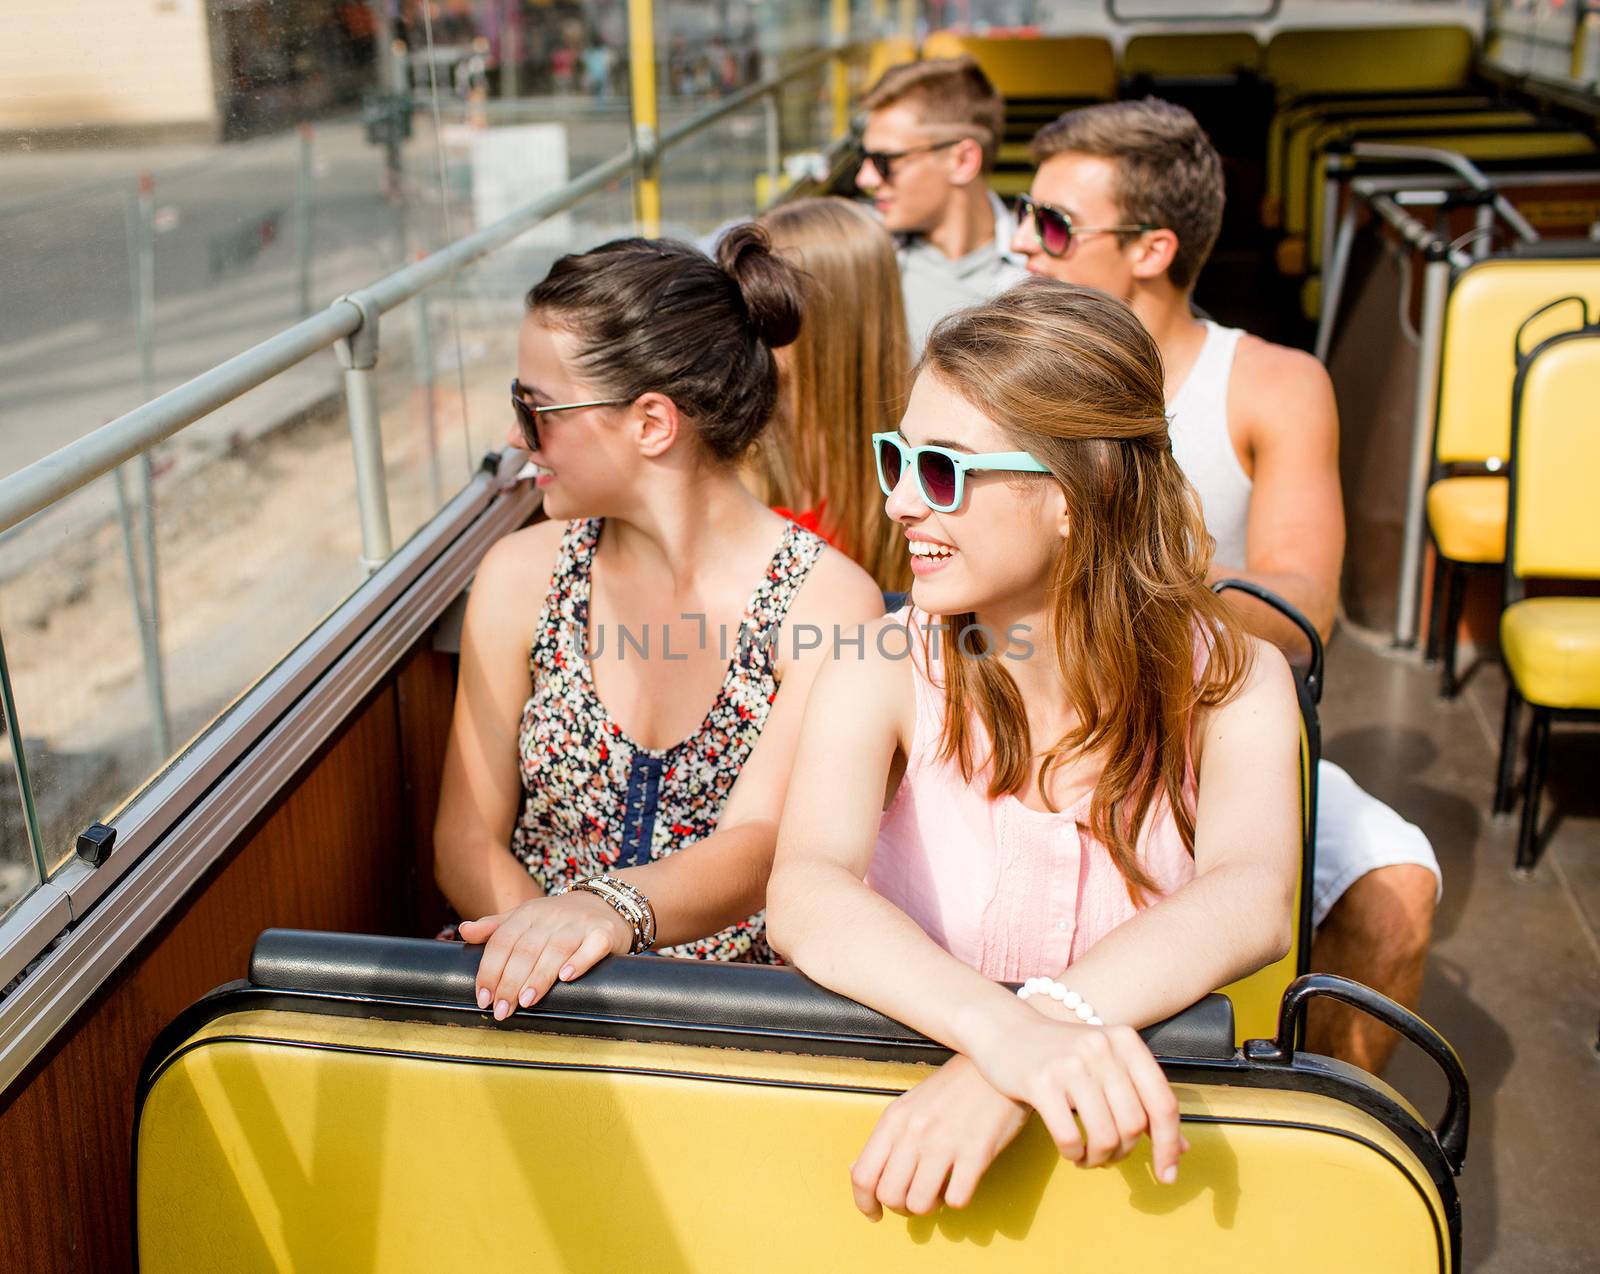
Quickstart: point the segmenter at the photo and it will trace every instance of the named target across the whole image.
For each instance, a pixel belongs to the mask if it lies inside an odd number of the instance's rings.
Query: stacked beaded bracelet
[[[1102,1019],[1096,1015],[1091,1005],[1078,994],[1052,978],[1039,976],[1030,978],[1016,991],[1020,999],[1026,1000],[1035,995],[1044,995],[1060,1003],[1085,1024],[1099,1026],[1104,1024]]]
[[[633,935],[630,947],[630,955],[646,951],[654,945],[656,936],[656,919],[652,904],[644,894],[627,882],[615,876],[603,874],[576,881],[570,890],[588,892],[600,898],[614,909],[630,927]]]

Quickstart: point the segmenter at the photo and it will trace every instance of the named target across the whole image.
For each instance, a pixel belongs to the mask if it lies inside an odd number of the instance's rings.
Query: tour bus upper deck
[[[967,50],[996,75],[1058,55],[1035,34],[955,29],[954,6],[790,6],[770,26],[674,31],[667,7],[633,3],[573,37],[537,35],[536,8],[460,46],[474,64],[416,76],[403,106],[381,46],[327,78],[284,72],[278,107],[229,87],[240,142],[161,136],[159,119],[50,151],[0,153],[16,177],[5,268],[17,283],[0,368],[12,456],[0,485],[0,668],[13,796],[0,857],[0,1246],[7,1268],[119,1268],[134,1251],[128,1204],[138,1068],[164,1027],[208,991],[244,974],[258,933],[276,927],[423,937],[443,919],[429,835],[454,686],[459,601],[489,544],[540,514],[515,453],[499,456],[519,297],[558,252],[637,229],[698,236],[778,195],[849,183],[848,114],[893,40],[926,56]],[[1320,246],[1322,346],[1339,395],[1349,538],[1341,630],[1328,649],[1320,724],[1323,752],[1429,832],[1445,870],[1444,897],[1420,1012],[1459,1049],[1479,1102],[1473,1163],[1460,1181],[1460,1256],[1450,1253],[1454,1183],[1425,1139],[1431,1121],[1358,1074],[1337,1094],[1292,1092],[1288,1104],[1358,1100],[1339,1126],[1402,1162],[1409,1204],[1383,1192],[1348,1201],[1352,1216],[1413,1207],[1442,1268],[1580,1268],[1594,1240],[1582,1182],[1594,1179],[1592,1038],[1599,995],[1592,732],[1558,726],[1549,745],[1542,852],[1531,880],[1510,879],[1517,829],[1491,821],[1504,677],[1492,656],[1502,603],[1498,576],[1468,577],[1458,606],[1462,696],[1441,707],[1416,651],[1432,595],[1433,423],[1487,374],[1456,355],[1451,306],[1463,285],[1528,258],[1511,217],[1484,228],[1485,187],[1503,192],[1535,233],[1578,242],[1600,221],[1600,166],[1538,157],[1460,172],[1374,159],[1301,186]],[[1087,71],[1056,91],[1021,82],[995,190],[1027,189],[1026,139],[1067,105],[1149,92],[1191,106],[1223,151],[1231,199],[1218,251],[1195,293],[1205,312],[1287,344],[1313,343],[1297,280],[1276,273],[1277,230],[1260,216],[1278,150],[1301,120],[1414,120],[1421,110],[1497,111],[1592,146],[1600,27],[1585,13],[1539,18],[1461,6],[1272,5],[1178,22],[1159,5],[1003,6],[1067,42]],[[197,1032],[188,1062],[151,1052],[198,1122],[148,1130],[206,1150],[138,1199],[139,1239],[216,1240],[179,1222],[190,1169],[254,1158],[229,1217],[288,1208],[288,1246],[250,1250],[262,1263],[317,1246],[319,1193],[362,1165],[329,1159],[333,1108],[363,1119],[387,1079],[283,1069],[256,1093],[268,1126],[217,1140],[266,1040],[344,1056],[389,1050],[382,1019],[421,1020],[414,1003],[362,1027],[262,1017],[243,1002]],[[1128,1176],[1071,1200],[1034,1145],[1007,1188],[1044,1206],[939,1230],[959,1259],[1090,1217],[1158,1205]],[[1168,1227],[1106,1231],[1164,1252],[1203,1252],[1225,1205],[1243,1217],[1314,1150],[1275,1160],[1220,1131],[1209,1146],[1239,1168]],[[1256,1063],[1246,1051],[1186,1092],[1186,1119],[1267,1117],[1227,1090]],[[1441,1109],[1449,1086],[1404,1048],[1386,1077],[1424,1112]],[[346,78],[378,86],[364,113],[279,128],[283,112],[327,110]],[[844,1070],[825,1081],[880,1102],[906,1079]],[[728,1224],[684,1244],[680,1265],[695,1269],[744,1230]],[[405,992],[466,1025],[480,1016],[432,984]],[[910,1223],[878,1264],[936,1259]],[[372,1229],[353,1228],[350,1260],[400,1260]],[[601,1260],[553,1227],[544,1236],[574,1269]],[[1297,1238],[1244,1228],[1238,1241],[1295,1257]],[[457,1041],[406,1026],[399,1047],[435,1055]],[[1490,378],[1511,428],[1514,350]],[[411,50],[447,45],[417,5]],[[654,1199],[661,1224],[704,1203],[666,1193]],[[648,1053],[599,1059],[614,1074],[654,1066]],[[480,1026],[469,1052],[517,1051]],[[1523,1190],[1529,1156],[1562,1169]],[[743,1057],[752,1083],[795,1082]],[[226,1036],[247,1060],[209,1068]],[[523,1207],[559,1189],[527,1176]],[[122,186],[104,176],[144,162],[152,171]],[[525,183],[504,175],[519,160],[546,175]],[[583,1058],[527,1056],[543,1073]],[[1286,1215],[1308,1207],[1302,1190],[1284,1189]],[[597,1103],[592,1116],[650,1121]],[[859,1117],[825,1111],[834,1134]]]

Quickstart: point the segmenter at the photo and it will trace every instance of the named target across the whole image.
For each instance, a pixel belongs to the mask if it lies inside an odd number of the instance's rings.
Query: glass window
[[[623,61],[587,91],[560,76],[563,32],[625,47],[624,4],[342,3],[308,0],[128,6],[65,0],[15,20],[0,61],[0,121],[17,141],[0,160],[0,475],[10,474],[324,308],[553,190],[627,146],[629,117]],[[48,873],[65,861],[86,824],[107,818],[366,578],[343,375],[332,350],[289,369],[0,537],[0,617]],[[631,221],[631,189],[625,180],[525,236],[481,266],[382,316],[375,382],[393,546],[415,532],[469,480],[485,449],[503,443],[521,297],[557,254],[624,230]],[[9,753],[0,774],[0,908],[41,875],[21,827],[15,767]]]

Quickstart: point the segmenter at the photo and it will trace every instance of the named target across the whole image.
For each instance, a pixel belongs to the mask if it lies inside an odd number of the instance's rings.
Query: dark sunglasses
[[[893,152],[869,151],[862,149],[862,160],[871,164],[884,184],[893,184],[892,165],[897,161],[910,156],[946,149],[970,138],[959,137],[947,140]]]
[[[912,466],[922,500],[934,512],[949,513],[960,507],[964,497],[965,473],[996,471],[1048,473],[1048,468],[1027,452],[1007,452],[968,454],[937,446],[909,447],[897,433],[884,432],[871,435],[880,486],[886,496],[891,495],[900,482],[906,465]]]
[[[1019,226],[1031,219],[1041,246],[1047,255],[1059,258],[1068,252],[1074,236],[1102,233],[1135,233],[1153,230],[1159,228],[1149,222],[1102,227],[1076,227],[1069,214],[1054,206],[1037,202],[1026,194],[1018,194],[1014,204]]]
[[[633,400],[622,398],[545,406],[536,406],[527,401],[525,395],[530,392],[517,378],[511,383],[511,398],[526,450],[531,452],[539,450],[538,417],[542,414],[594,407],[625,404]]]

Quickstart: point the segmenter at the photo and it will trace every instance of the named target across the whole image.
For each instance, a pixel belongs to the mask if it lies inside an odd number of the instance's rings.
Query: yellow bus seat
[[[1475,130],[1524,128],[1536,122],[1534,115],[1522,110],[1447,111],[1405,111],[1351,119],[1319,120],[1295,131],[1286,148],[1286,166],[1283,175],[1283,230],[1293,234],[1309,233],[1315,207],[1320,204],[1321,160],[1331,145],[1347,140],[1390,141],[1393,134],[1448,130],[1465,135]]]
[[[901,37],[890,37],[874,41],[869,49],[864,81],[867,86],[873,85],[889,67],[917,60],[918,55],[917,46],[913,40]]]
[[[1536,861],[1539,803],[1552,719],[1600,720],[1600,596],[1525,596],[1524,581],[1531,576],[1556,581],[1600,581],[1600,503],[1593,495],[1593,475],[1600,471],[1600,429],[1595,426],[1600,394],[1600,324],[1587,323],[1583,328],[1549,337],[1521,358],[1514,391],[1510,475],[1511,493],[1506,542],[1505,603],[1499,632],[1508,684],[1495,810],[1508,810],[1517,718],[1522,701],[1532,706],[1522,818],[1516,863],[1519,870],[1530,871]]]
[[[1264,74],[1277,85],[1281,99],[1321,91],[1369,91],[1387,89],[1451,88],[1466,84],[1471,70],[1475,42],[1471,31],[1459,26],[1435,26],[1289,30],[1276,33],[1267,45],[1263,61]]]
[[[1575,158],[1595,156],[1600,150],[1593,136],[1581,132],[1531,126],[1501,131],[1450,133],[1427,132],[1372,136],[1372,140],[1439,148],[1452,151],[1483,166],[1529,165],[1547,161],[1572,162]],[[1308,242],[1308,265],[1311,270],[1319,270],[1324,258],[1322,205],[1324,198],[1327,155],[1317,156],[1307,189],[1305,234]]]
[[[1521,601],[1508,608],[1502,617],[1501,634],[1503,657],[1525,700],[1550,707],[1571,709],[1600,708],[1600,597],[1539,597]]]
[[[1279,227],[1290,144],[1298,134],[1324,120],[1354,119],[1399,113],[1445,110],[1485,110],[1497,105],[1496,100],[1484,94],[1454,90],[1445,92],[1431,92],[1363,94],[1355,93],[1312,94],[1292,99],[1278,108],[1270,122],[1264,184],[1263,224],[1268,228]]]
[[[1042,99],[1052,103],[1112,100],[1116,96],[1117,82],[1114,52],[1109,41],[1097,36],[1026,38],[992,38],[941,31],[930,34],[922,45],[925,59],[971,55],[1006,99],[1009,114],[1013,100]]]
[[[1425,1023],[1364,988],[1332,978],[1304,978],[1285,998],[1276,1038],[1236,1052],[1225,1002],[1216,996],[1146,1033],[1177,1093],[1190,1149],[1171,1188],[1153,1181],[1146,1142],[1120,1166],[1084,1173],[1064,1164],[1036,1119],[1000,1157],[966,1210],[868,1223],[853,1207],[847,1172],[886,1104],[949,1055],[899,1025],[810,985],[792,969],[618,956],[499,1025],[469,1002],[478,949],[448,943],[278,932],[257,944],[250,983],[232,983],[193,1006],[156,1041],[141,1073],[135,1117],[135,1227],[142,1274],[214,1268],[223,1253],[229,1270],[461,1268],[595,1274],[631,1269],[717,1274],[756,1262],[773,1274],[896,1270],[1024,1273],[1099,1263],[1128,1269],[1222,1270],[1292,1251],[1297,1273],[1457,1270],[1461,1211],[1454,1179],[1466,1147],[1470,1095],[1457,1057]],[[1367,1007],[1427,1050],[1449,1078],[1449,1110],[1434,1130],[1386,1086],[1350,1066],[1292,1050],[1306,1001],[1329,993]]]
[[[1519,352],[1538,344],[1541,339],[1587,322],[1591,297],[1600,297],[1600,252],[1594,256],[1500,257],[1477,263],[1458,276],[1446,305],[1439,401],[1434,438],[1433,479],[1426,496],[1427,525],[1437,555],[1426,654],[1441,661],[1440,697],[1452,700],[1458,691],[1456,656],[1467,568],[1500,565],[1504,560],[1508,489],[1503,473],[1459,472],[1484,467],[1497,472],[1509,452],[1514,378]],[[1479,402],[1460,386],[1471,382],[1488,400]]]
[[[1496,475],[1469,475],[1441,479],[1429,487],[1426,500],[1427,521],[1439,552],[1456,563],[1493,564],[1503,561],[1507,499],[1507,479]]]
[[[1252,33],[1244,31],[1232,32],[1207,32],[1181,35],[1163,34],[1133,35],[1122,50],[1122,71],[1124,77],[1173,77],[1233,75],[1258,71],[1263,64],[1264,51]]]
[[[1301,784],[1302,834],[1302,860],[1295,895],[1290,946],[1277,961],[1219,989],[1233,1005],[1237,1042],[1242,1045],[1246,1040],[1262,1037],[1271,1031],[1285,990],[1300,975],[1307,971],[1312,937],[1310,921],[1312,866],[1314,856],[1316,761],[1311,744],[1311,735],[1303,714],[1301,726],[1299,764]]]
[[[1250,580],[1223,578],[1211,585],[1216,593],[1242,592],[1272,607],[1297,626],[1306,642],[1306,667],[1295,667],[1295,683],[1300,712],[1299,757],[1302,844],[1300,868],[1292,916],[1291,942],[1286,953],[1273,963],[1220,989],[1233,1004],[1238,1042],[1264,1036],[1270,1031],[1286,988],[1298,976],[1308,971],[1312,933],[1312,881],[1314,876],[1317,793],[1317,768],[1322,754],[1318,706],[1322,691],[1325,654],[1320,636],[1308,619],[1295,607],[1271,590]]]
[[[1557,299],[1573,294],[1584,299],[1592,312],[1600,312],[1600,244],[1591,257],[1496,256],[1472,263],[1455,278],[1446,305],[1442,341],[1434,454],[1438,465],[1475,464],[1508,459],[1510,447],[1512,392],[1516,371],[1516,342],[1518,330],[1531,314]],[[1558,308],[1549,311],[1523,335],[1523,348],[1530,348],[1545,337],[1573,326],[1573,314]]]

